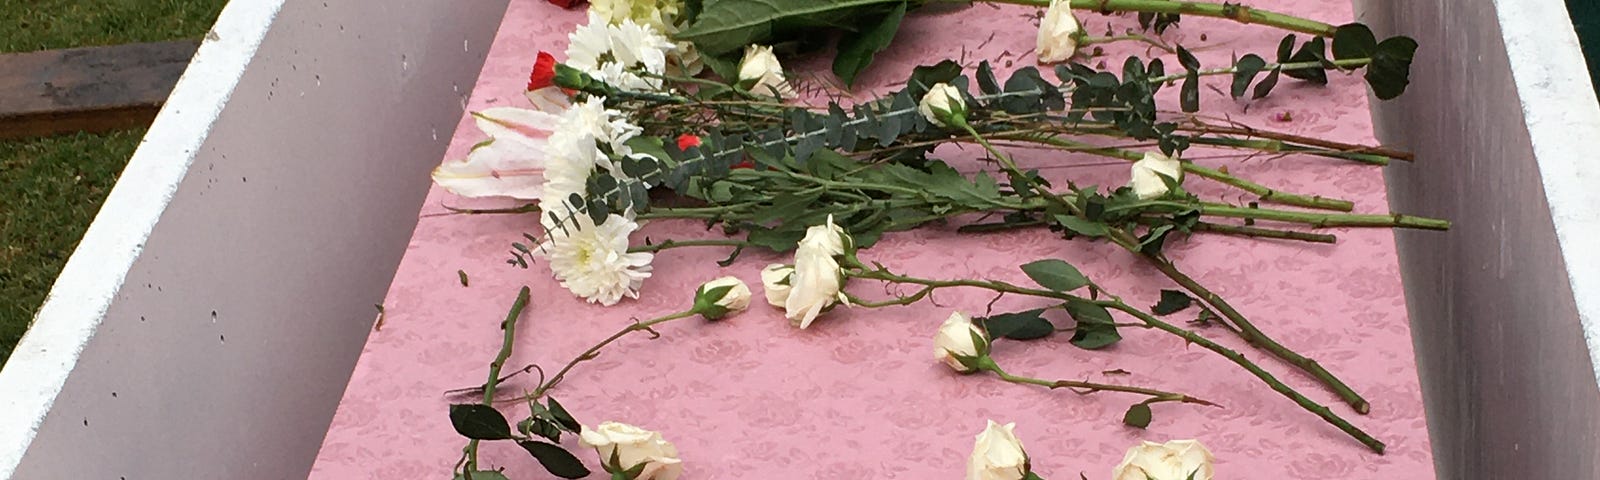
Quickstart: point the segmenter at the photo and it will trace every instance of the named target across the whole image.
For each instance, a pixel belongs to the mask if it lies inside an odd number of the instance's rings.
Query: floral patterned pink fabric
[[[1206,235],[1171,244],[1171,252],[1192,275],[1211,286],[1283,343],[1324,363],[1372,401],[1371,415],[1356,415],[1306,377],[1215,328],[1201,331],[1229,345],[1389,444],[1388,454],[1378,456],[1218,356],[1161,332],[1126,328],[1123,343],[1102,351],[1081,351],[1060,337],[1028,343],[1002,342],[995,345],[995,360],[1015,374],[1133,384],[1189,393],[1224,404],[1222,409],[1160,403],[1148,430],[1122,426],[1121,413],[1140,398],[1110,392],[1084,396],[1001,382],[989,376],[958,376],[932,359],[932,334],[953,308],[981,315],[992,297],[979,290],[951,290],[911,307],[835,310],[804,332],[763,303],[723,323],[685,320],[659,327],[662,338],[628,337],[577,369],[553,394],[588,426],[610,419],[660,431],[678,446],[687,465],[684,479],[936,479],[961,477],[974,438],[988,419],[1015,423],[1038,472],[1049,479],[1106,479],[1127,448],[1141,440],[1199,438],[1216,453],[1220,479],[1421,479],[1434,475],[1392,233],[1386,230],[1334,229],[1341,243],[1333,246]],[[759,268],[782,257],[748,253],[729,268],[714,265],[729,253],[723,248],[675,249],[660,254],[641,298],[609,308],[586,304],[559,287],[542,264],[524,270],[506,264],[510,243],[538,227],[530,216],[445,215],[448,206],[506,206],[504,202],[464,200],[434,188],[385,304],[388,318],[372,333],[311,474],[312,479],[447,479],[463,445],[447,419],[448,390],[480,385],[502,338],[498,325],[521,285],[532,286],[534,298],[522,320],[507,372],[535,362],[552,369],[629,322],[685,309],[698,282],[734,274],[759,289]],[[1016,265],[1043,258],[1063,258],[1135,304],[1152,305],[1170,282],[1113,245],[1065,242],[1043,230],[975,236],[931,228],[891,235],[861,256],[915,275],[938,278],[977,277],[1026,282]],[[945,58],[994,60],[1003,72],[1031,64],[1037,9],[977,5],[965,10],[916,14],[863,78],[856,98],[887,90],[916,65]],[[1203,112],[1255,125],[1353,142],[1373,142],[1361,78],[1335,74],[1327,89],[1285,80],[1269,98],[1247,104],[1226,98],[1227,78],[1208,79]],[[584,15],[537,0],[513,0],[469,107],[526,104],[519,94],[536,51],[564,52],[566,34]],[[1328,159],[1302,157],[1239,159],[1195,148],[1189,158],[1286,190],[1354,199],[1360,212],[1387,211],[1381,170]],[[1251,51],[1271,57],[1282,31],[1187,17],[1167,38],[1190,48],[1210,67]],[[1024,165],[1108,186],[1126,182],[1127,164],[1094,157],[1017,150]],[[481,462],[521,479],[552,478],[515,445],[488,443]],[[1274,1],[1271,8],[1339,23],[1352,18],[1347,0]],[[694,222],[655,222],[637,238],[702,238],[713,234]],[[1132,17],[1079,13],[1092,34],[1134,26]],[[483,136],[463,120],[449,154],[457,157]],[[1190,189],[1243,202],[1243,194],[1194,177]],[[967,172],[979,170],[972,150],[940,150]],[[1103,60],[1114,67],[1142,46],[1112,45]],[[994,304],[996,312],[1033,308],[1035,300],[1007,297]],[[888,296],[880,284],[858,282],[849,289],[867,298]],[[828,59],[816,58],[789,65],[800,72],[824,72]],[[537,379],[525,374],[508,383],[503,391],[522,391]],[[470,276],[470,287],[460,284],[457,269]],[[595,468],[593,451],[579,456]]]

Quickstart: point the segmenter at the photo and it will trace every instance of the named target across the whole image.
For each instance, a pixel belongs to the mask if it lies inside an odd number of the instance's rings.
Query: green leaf
[[[901,2],[884,17],[875,21],[869,29],[855,34],[842,37],[839,41],[833,67],[834,73],[842,79],[846,85],[853,85],[857,75],[871,63],[876,53],[888,47],[893,39],[907,10],[907,3]]]
[[[1256,84],[1252,95],[1252,99],[1259,99],[1267,96],[1276,85],[1280,77],[1280,68],[1274,68],[1262,81]]]
[[[814,29],[821,27],[835,27],[852,24],[851,19],[860,18],[875,11],[884,11],[896,4],[904,4],[905,0],[719,0],[714,2],[706,2],[694,22],[676,35],[674,39],[694,42],[702,53],[709,55],[719,55],[743,49],[746,45],[780,43],[781,35],[815,33]]]
[[[1108,235],[1109,231],[1108,227],[1104,224],[1070,215],[1056,215],[1054,218],[1059,225],[1076,234],[1088,237],[1103,237]]]
[[[796,217],[806,212],[809,206],[822,196],[822,190],[807,192],[790,192],[781,194],[774,198],[771,206],[756,212],[752,218],[755,222],[764,224],[776,220]]]
[[[1326,44],[1322,37],[1316,37],[1301,46],[1299,50],[1289,58],[1289,63],[1319,62],[1326,65]],[[1296,69],[1283,70],[1283,74],[1294,78],[1303,80],[1320,85],[1327,85],[1326,71],[1321,66]]]
[[[572,479],[583,478],[591,473],[578,458],[561,447],[553,444],[536,441],[519,441],[518,444],[536,458],[543,467],[552,474],[565,479]]]
[[[1262,57],[1254,54],[1247,54],[1236,62],[1231,89],[1231,96],[1236,99],[1244,96],[1255,77],[1267,63]]]
[[[1180,45],[1176,47],[1178,58],[1179,56],[1180,65],[1186,70],[1191,72],[1198,71],[1201,65],[1197,58],[1189,51]]]
[[[976,323],[986,329],[992,338],[1007,338],[1015,340],[1031,340],[1046,337],[1055,332],[1055,326],[1042,316],[1044,309],[1037,309],[1021,312],[1007,313],[974,319]]]
[[[1276,63],[1285,63],[1289,62],[1293,52],[1296,41],[1296,36],[1293,34],[1287,34],[1281,41],[1277,50]]]
[[[1152,419],[1152,411],[1148,404],[1142,403],[1138,403],[1129,407],[1123,418],[1123,423],[1129,426],[1142,429],[1147,428]]]
[[[1199,75],[1195,72],[1191,71],[1185,78],[1180,90],[1180,102],[1182,111],[1188,113],[1193,113],[1199,111]]]
[[[906,93],[911,97],[918,100],[934,85],[940,83],[949,83],[961,75],[962,69],[961,65],[951,60],[944,60],[936,64],[915,67],[907,82]]]
[[[1331,50],[1335,59],[1341,60],[1356,58],[1370,58],[1373,52],[1377,49],[1378,43],[1372,31],[1365,25],[1358,23],[1352,23],[1338,27],[1333,37]]]
[[[977,80],[980,91],[987,95],[993,95],[1001,92],[999,83],[988,60],[983,60],[980,64],[977,70]]]
[[[1151,307],[1151,312],[1157,315],[1168,315],[1185,309],[1192,305],[1193,300],[1190,296],[1183,292],[1174,290],[1161,290],[1161,297],[1157,304]]]
[[[547,400],[551,417],[564,429],[570,432],[577,433],[581,430],[582,426],[571,415],[555,398],[551,397]]]
[[[1118,342],[1121,338],[1109,311],[1103,307],[1088,301],[1075,298],[1067,303],[1067,312],[1077,321],[1071,343],[1081,348],[1092,350],[1103,348]]]
[[[1065,261],[1054,259],[1047,259],[1029,263],[1021,266],[1024,273],[1041,286],[1056,292],[1068,292],[1082,287],[1089,284],[1089,280],[1073,266]]]
[[[502,473],[497,471],[473,471],[453,476],[455,480],[509,480],[509,478]]]
[[[1407,37],[1394,37],[1385,40],[1377,46],[1372,58],[1372,63],[1368,66],[1365,77],[1377,97],[1382,100],[1389,100],[1397,97],[1404,92],[1409,84],[1409,71],[1418,43]]]
[[[500,440],[513,438],[511,428],[507,420],[502,414],[492,407],[480,404],[452,404],[449,409],[450,420],[455,430],[461,435],[471,439],[486,440]]]

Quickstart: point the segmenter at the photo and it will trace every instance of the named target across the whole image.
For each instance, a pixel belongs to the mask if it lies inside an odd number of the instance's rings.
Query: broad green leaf
[[[1260,56],[1253,54],[1248,54],[1238,60],[1235,66],[1235,71],[1231,87],[1231,96],[1236,99],[1244,96],[1255,77],[1266,65],[1266,61]]]
[[[519,441],[518,444],[536,458],[543,467],[552,474],[565,479],[572,479],[583,478],[591,473],[578,458],[561,447],[548,443],[536,441]]]
[[[986,329],[992,338],[1007,338],[1015,340],[1031,340],[1045,337],[1055,332],[1055,326],[1042,316],[1044,309],[1037,309],[1022,312],[1008,313],[979,318],[974,321]]]
[[[758,223],[766,224],[775,220],[792,218],[803,214],[811,204],[815,202],[823,194],[821,190],[803,193],[797,192],[783,193],[774,198],[771,206],[757,212],[753,219]]]
[[[486,440],[500,440],[513,438],[511,428],[505,417],[493,407],[480,404],[452,404],[449,409],[450,420],[455,430],[461,435],[471,439]]]
[[[1142,429],[1147,428],[1152,419],[1152,412],[1148,404],[1142,403],[1138,403],[1129,407],[1123,418],[1123,423],[1129,426]]]
[[[1160,315],[1168,315],[1185,309],[1192,305],[1193,300],[1190,296],[1183,292],[1174,290],[1161,290],[1161,297],[1158,303],[1150,308],[1153,314]]]
[[[882,51],[890,45],[907,11],[907,4],[902,2],[897,5],[883,18],[875,20],[870,27],[860,32],[846,35],[839,40],[836,56],[833,65],[833,72],[848,85],[853,85],[857,75],[871,63],[876,53]]]
[[[1338,27],[1333,37],[1331,50],[1334,58],[1340,60],[1356,58],[1369,58],[1379,45],[1371,29],[1361,23],[1352,23]]]
[[[1076,322],[1074,333],[1071,343],[1081,348],[1092,350],[1103,348],[1112,345],[1121,339],[1110,313],[1103,307],[1091,302],[1083,300],[1070,300],[1067,305],[1067,310]]]
[[[571,432],[576,433],[580,431],[582,427],[571,415],[554,397],[548,398],[549,411],[553,419],[564,429]]]
[[[705,4],[693,23],[676,35],[675,39],[691,41],[706,55],[720,55],[739,50],[747,45],[780,43],[777,36],[791,33],[816,35],[815,31],[806,31],[818,27],[835,27],[852,24],[852,20],[875,11],[884,11],[898,4],[904,5],[905,0],[720,0]]]
[[[1056,215],[1055,219],[1058,224],[1075,234],[1090,237],[1103,237],[1109,234],[1109,228],[1104,224],[1084,219],[1076,216],[1068,215]]]
[[[1367,68],[1365,77],[1377,97],[1382,100],[1393,99],[1403,93],[1409,84],[1409,71],[1418,43],[1407,37],[1392,37],[1380,43],[1372,57],[1372,62]]]
[[[1068,292],[1088,285],[1089,280],[1073,266],[1065,261],[1054,259],[1047,259],[1029,263],[1021,266],[1024,273],[1041,286],[1056,292]]]

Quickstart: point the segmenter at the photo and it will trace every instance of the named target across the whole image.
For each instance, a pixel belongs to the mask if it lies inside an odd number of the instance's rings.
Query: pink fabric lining
[[[446,414],[448,390],[479,385],[501,341],[498,325],[522,284],[534,289],[507,372],[534,362],[553,369],[626,323],[686,308],[697,283],[732,274],[757,287],[757,306],[716,325],[693,318],[664,325],[661,338],[628,337],[581,367],[552,393],[588,426],[612,419],[660,431],[680,449],[688,479],[960,479],[974,437],[988,419],[1015,423],[1039,473],[1049,479],[1104,478],[1137,441],[1199,438],[1217,455],[1219,479],[1432,479],[1433,468],[1392,235],[1388,230],[1335,229],[1337,246],[1203,236],[1169,245],[1181,266],[1222,295],[1285,344],[1322,362],[1372,401],[1372,414],[1358,416],[1293,369],[1247,347],[1220,329],[1202,329],[1389,444],[1388,455],[1378,456],[1221,358],[1164,333],[1125,328],[1123,342],[1105,351],[1080,351],[1060,337],[1030,343],[1002,342],[995,345],[995,359],[1014,374],[1134,384],[1189,393],[1224,404],[1224,410],[1160,403],[1147,431],[1121,426],[1122,411],[1140,398],[1111,392],[1082,396],[952,373],[932,358],[932,335],[952,308],[982,314],[992,297],[976,290],[950,290],[909,308],[835,310],[800,332],[760,300],[758,270],[782,257],[747,253],[733,267],[717,268],[727,249],[674,249],[658,255],[641,299],[609,308],[585,304],[558,286],[543,264],[524,270],[506,265],[510,243],[538,228],[532,216],[444,216],[444,206],[505,206],[503,202],[462,200],[435,187],[385,303],[387,319],[370,337],[310,477],[317,479],[446,479],[465,442],[453,433]],[[1113,245],[1063,241],[1043,230],[976,236],[932,228],[890,235],[861,256],[911,274],[938,278],[977,277],[1026,282],[1016,265],[1043,258],[1064,258],[1132,303],[1150,305],[1170,282]],[[995,60],[1002,74],[1032,63],[1036,9],[979,5],[961,11],[911,16],[892,47],[863,76],[857,98],[888,90],[915,65],[946,58]],[[1353,142],[1372,142],[1365,89],[1359,77],[1334,74],[1327,89],[1284,79],[1271,97],[1248,104],[1226,98],[1227,77],[1210,78],[1202,92],[1205,113],[1274,129]],[[538,50],[564,51],[566,35],[584,16],[537,0],[514,0],[468,107],[527,106],[520,92]],[[1207,158],[1217,152],[1196,148],[1189,157],[1283,190],[1353,199],[1362,212],[1387,211],[1381,170],[1323,158]],[[1196,17],[1165,36],[1192,49],[1208,67],[1251,52],[1271,58],[1281,31]],[[1019,161],[1054,175],[1070,173],[1083,184],[1117,185],[1127,180],[1127,164],[1095,157],[1018,150]],[[490,443],[483,446],[482,463],[521,479],[552,478],[515,445]],[[1341,24],[1353,15],[1345,0],[1276,1],[1270,8]],[[713,236],[694,222],[656,222],[634,240]],[[1099,35],[1132,27],[1134,18],[1080,13],[1088,32]],[[449,151],[457,159],[483,136],[464,118]],[[981,170],[973,151],[947,148],[938,152],[966,172]],[[1239,192],[1191,177],[1190,190],[1246,202]],[[1103,60],[1114,67],[1142,46],[1112,45]],[[997,312],[1032,308],[1038,301],[1007,297],[994,304]],[[789,65],[800,72],[824,72],[829,59],[815,57]],[[883,286],[858,281],[849,290],[868,297],[885,297]],[[528,389],[537,375],[509,381],[506,393]],[[1175,87],[1163,91],[1165,105],[1175,106]],[[457,269],[470,275],[470,288],[459,284]],[[593,451],[579,455],[595,468]],[[514,420],[526,410],[506,407]]]

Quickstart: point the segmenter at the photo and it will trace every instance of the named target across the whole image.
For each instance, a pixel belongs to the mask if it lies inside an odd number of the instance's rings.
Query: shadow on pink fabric
[[[627,337],[577,369],[552,393],[586,426],[614,420],[660,431],[679,448],[687,479],[960,479],[974,439],[987,420],[1015,423],[1036,471],[1048,478],[1107,478],[1126,450],[1141,441],[1198,438],[1216,454],[1218,479],[1419,479],[1435,477],[1393,239],[1390,230],[1330,229],[1341,241],[1333,246],[1205,235],[1169,244],[1179,264],[1288,346],[1319,360],[1372,402],[1370,415],[1356,415],[1307,377],[1216,329],[1203,330],[1389,444],[1387,455],[1377,455],[1222,358],[1164,333],[1128,328],[1123,342],[1102,351],[1082,351],[1059,337],[1030,343],[998,342],[994,357],[1011,372],[1029,376],[1135,384],[1192,394],[1221,403],[1224,409],[1160,403],[1148,430],[1121,425],[1122,411],[1142,398],[1109,392],[1085,396],[955,374],[931,357],[933,333],[954,308],[981,315],[992,296],[976,290],[940,291],[932,302],[891,309],[838,309],[802,332],[760,301],[744,314],[716,324],[692,320],[666,324],[659,339]],[[533,363],[556,367],[629,322],[686,308],[698,283],[727,274],[759,287],[759,269],[783,257],[748,253],[729,268],[716,267],[726,249],[673,249],[658,255],[641,297],[609,308],[586,304],[557,285],[544,264],[522,269],[506,264],[510,244],[538,227],[532,216],[444,215],[444,206],[506,206],[504,202],[463,200],[434,187],[388,296],[384,328],[371,334],[315,464],[311,479],[448,479],[464,443],[447,420],[448,390],[479,385],[502,340],[498,325],[521,285],[533,287],[533,302],[521,321],[508,371]],[[860,256],[910,274],[935,278],[977,277],[1027,283],[1017,265],[1048,257],[1067,260],[1132,303],[1151,306],[1171,283],[1114,245],[1064,241],[1044,230],[958,236],[953,230],[926,228],[887,236]],[[979,4],[960,11],[908,17],[893,46],[863,75],[855,99],[891,90],[914,66],[947,58],[994,61],[1001,74],[1032,64],[1037,9]],[[1226,97],[1227,78],[1207,79],[1202,112],[1258,126],[1350,142],[1373,143],[1365,87],[1359,77],[1334,74],[1327,88],[1286,81],[1268,98],[1245,104]],[[526,106],[520,92],[538,50],[560,53],[583,12],[561,10],[541,0],[513,0],[468,107]],[[1360,212],[1388,211],[1381,169],[1321,158],[1237,158],[1195,147],[1188,157],[1279,188],[1355,200]],[[1213,67],[1250,52],[1270,57],[1284,31],[1196,17],[1165,34]],[[1127,182],[1127,164],[1056,152],[1015,150],[1019,162],[1052,175],[1070,174],[1082,184],[1117,185]],[[490,443],[482,449],[481,465],[524,479],[553,478],[516,445]],[[1271,8],[1338,24],[1353,16],[1346,0],[1284,0]],[[705,238],[715,234],[695,222],[653,222],[635,238]],[[1133,17],[1078,13],[1095,35],[1136,26]],[[790,61],[798,81],[816,83],[827,72],[828,57]],[[483,137],[464,118],[449,151],[455,159]],[[973,149],[945,148],[937,153],[968,172],[982,168]],[[1197,178],[1185,186],[1204,195],[1247,201],[1240,193]],[[1113,44],[1099,60],[1114,66],[1143,47]],[[995,304],[996,312],[1033,308],[1037,300],[1007,297]],[[874,299],[888,296],[881,285],[858,281],[850,290]],[[519,376],[502,387],[503,393],[530,389],[537,376]],[[598,472],[597,458],[569,436],[564,441]],[[1163,90],[1163,105],[1176,105],[1176,87]],[[472,286],[463,288],[455,271],[465,270]]]

